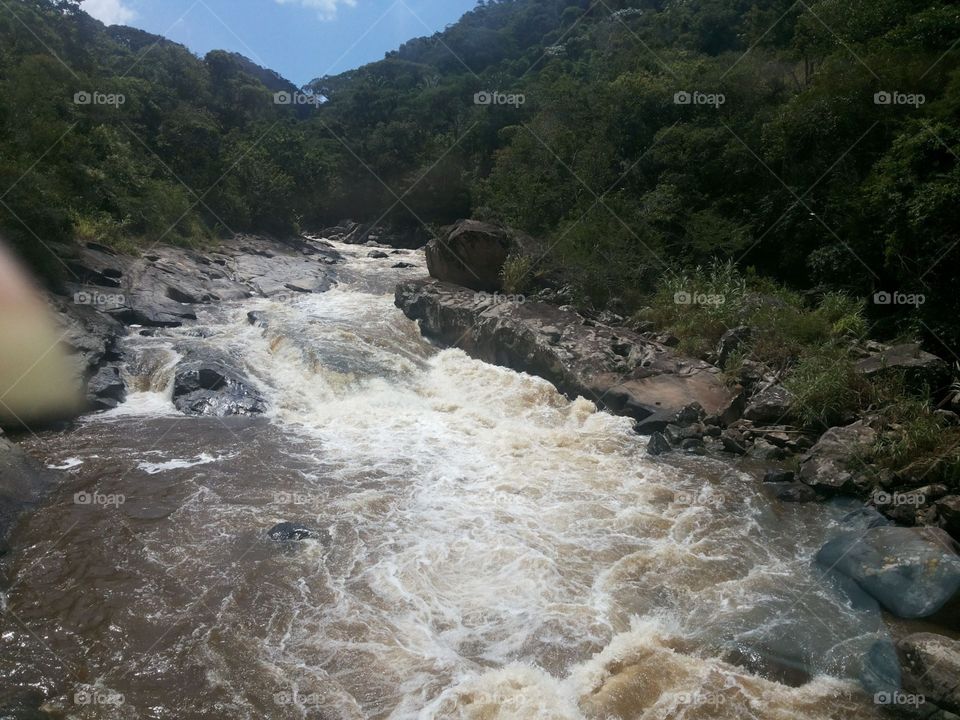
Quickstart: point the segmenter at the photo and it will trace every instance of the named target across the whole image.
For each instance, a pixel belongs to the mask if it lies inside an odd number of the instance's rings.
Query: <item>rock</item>
[[[894,705],[902,683],[900,665],[895,646],[890,638],[883,638],[873,643],[864,657],[859,677],[862,686],[873,699],[875,705]]]
[[[731,355],[741,349],[751,338],[753,334],[752,328],[748,326],[738,326],[727,331],[721,338],[716,349],[717,365],[722,368],[725,368]]]
[[[378,259],[385,259],[390,256],[386,253],[379,250],[375,250],[367,253],[367,258]]]
[[[406,269],[418,267],[415,265],[410,263],[404,262],[399,262],[391,266],[392,269]]]
[[[4,437],[0,437],[0,548],[21,513],[33,506],[53,487],[57,480],[57,476],[43,467],[19,447]]]
[[[876,432],[862,420],[844,427],[836,427],[829,429],[801,460],[801,465],[798,477],[803,482],[821,491],[832,492],[853,493],[864,483],[849,469],[857,457],[869,451],[876,438]]]
[[[755,422],[768,424],[779,423],[791,417],[791,413],[794,399],[791,393],[781,385],[773,384],[762,390],[750,399],[743,413],[744,418]]]
[[[704,432],[704,427],[698,424],[686,427],[682,427],[678,425],[670,424],[664,429],[664,434],[669,442],[673,445],[680,445],[684,441],[688,439],[702,439]]]
[[[693,402],[682,409],[675,418],[675,422],[680,425],[689,425],[694,423],[698,423],[707,415],[701,405],[697,402]]]
[[[500,273],[505,261],[511,253],[517,251],[518,247],[508,230],[499,226],[472,220],[462,220],[445,230],[441,238],[435,238],[428,243],[426,249],[427,266],[431,277],[478,291],[498,291],[502,289]]]
[[[320,532],[302,525],[289,522],[281,522],[274,526],[267,532],[270,539],[278,542],[295,541],[301,541],[307,539],[319,539],[323,536]]]
[[[763,483],[788,483],[793,482],[795,478],[795,474],[793,471],[772,469],[767,471],[763,479]]]
[[[657,456],[672,451],[672,446],[663,433],[658,432],[654,432],[649,439],[646,450],[647,454],[653,456]]]
[[[950,495],[940,499],[936,502],[937,514],[939,518],[940,526],[950,534],[955,539],[960,539],[960,495]]]
[[[795,502],[802,503],[815,501],[818,497],[815,491],[810,487],[799,482],[773,482],[768,485],[776,498],[784,502]]]
[[[774,461],[783,459],[786,456],[784,450],[762,439],[757,439],[748,451],[748,455],[759,460]]]
[[[126,387],[119,368],[113,365],[105,365],[98,369],[90,379],[87,386],[87,398],[91,408],[100,410],[115,408],[126,399]]]
[[[687,438],[682,441],[681,445],[681,449],[685,452],[693,454],[704,454],[706,450],[702,439],[698,438]]]
[[[323,236],[349,244],[364,245],[372,242],[378,245],[393,248],[412,250],[422,248],[430,239],[426,230],[421,225],[409,226],[391,226],[367,224],[360,224],[350,221],[344,221],[341,225],[322,231]]]
[[[749,391],[751,391],[762,382],[773,381],[773,376],[769,368],[762,363],[750,360],[745,360],[741,363],[737,377],[738,381]]]
[[[897,651],[901,661],[903,689],[906,693],[925,696],[926,700],[941,708],[954,713],[960,713],[960,642],[941,635],[923,632],[909,635],[901,639],[897,644]]]
[[[235,415],[261,415],[266,409],[266,403],[261,395],[242,374],[232,367],[228,358],[212,351],[199,351],[193,348],[178,348],[188,359],[180,363],[175,370],[173,397],[174,404],[180,411],[190,415],[204,415],[221,417]]]
[[[949,374],[949,366],[941,358],[923,351],[917,343],[906,343],[893,346],[859,361],[854,365],[858,372],[870,376],[887,371],[904,372],[911,380],[924,382],[936,388]]]
[[[936,528],[909,528],[890,526],[870,528],[864,533],[846,531],[825,544],[815,557],[819,565],[854,580],[860,587],[896,616],[904,618],[917,618],[932,615],[953,598],[960,586],[960,559],[954,549],[954,543],[946,533]]]
[[[728,432],[724,432],[720,437],[723,448],[728,452],[738,455],[746,455],[747,451],[744,445],[742,436],[738,433]]]
[[[424,335],[444,345],[458,347],[477,359],[543,377],[570,397],[583,396],[613,413],[636,418],[638,433],[662,432],[684,408],[696,401],[708,412],[723,416],[737,399],[725,385],[717,369],[701,361],[682,356],[627,329],[588,324],[572,309],[534,301],[522,303],[477,303],[475,292],[434,280],[412,280],[399,283],[395,302],[409,318],[417,320]],[[628,359],[622,355],[624,343],[630,347]]]
[[[265,328],[269,325],[268,324],[266,313],[259,311],[251,311],[247,313],[247,317],[249,324]]]

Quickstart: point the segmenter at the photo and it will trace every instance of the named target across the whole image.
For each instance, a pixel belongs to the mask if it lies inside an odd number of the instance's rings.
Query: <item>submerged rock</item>
[[[56,482],[57,476],[43,467],[19,447],[0,435],[0,553],[7,534],[21,513],[37,503]]]
[[[268,532],[268,536],[271,540],[283,542],[284,541],[299,541],[307,539],[321,539],[324,535],[319,531],[315,530],[306,526],[289,522],[281,522],[271,528]]]
[[[960,559],[948,534],[937,528],[911,528],[887,526],[871,528],[862,533],[858,531],[845,532],[825,544],[815,558],[821,567],[850,578],[893,614],[903,618],[919,618],[934,614],[951,600],[960,588]]]

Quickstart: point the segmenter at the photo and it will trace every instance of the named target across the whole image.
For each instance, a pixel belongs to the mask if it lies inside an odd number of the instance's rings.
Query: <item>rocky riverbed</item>
[[[721,366],[746,330],[733,329],[716,351],[716,364],[677,353],[673,340],[613,315],[585,313],[564,302],[562,289],[546,290],[531,298],[513,297],[490,285],[500,268],[484,268],[475,284],[463,268],[450,275],[459,249],[468,244],[473,262],[503,263],[518,235],[480,223],[451,228],[422,252],[386,245],[390,234],[349,222],[326,233],[284,241],[242,236],[208,252],[160,246],[135,259],[96,245],[62,249],[76,280],[50,297],[91,411],[118,412],[169,393],[169,408],[185,416],[248,419],[276,413],[277,394],[252,374],[244,343],[226,343],[211,315],[258,299],[283,305],[332,291],[344,278],[344,244],[397,275],[394,303],[437,345],[461,349],[475,359],[542,378],[568,397],[628,418],[635,433],[648,436],[645,463],[721,462],[754,479],[756,497],[776,509],[800,503],[826,503],[830,509],[818,551],[808,553],[810,572],[846,597],[851,609],[874,617],[876,636],[861,640],[851,665],[864,689],[897,711],[920,711],[899,699],[923,697],[922,717],[949,718],[957,709],[960,561],[956,547],[958,498],[954,489],[876,476],[868,465],[857,465],[858,447],[869,445],[882,430],[874,418],[855,418],[822,434],[792,423],[791,398],[775,378],[748,364],[732,380]],[[776,682],[804,686],[815,674],[808,657],[835,652],[836,637],[806,634],[799,654],[791,631],[772,624],[725,646],[723,660]],[[41,466],[14,443],[0,437],[0,536],[7,536],[18,517],[56,487],[62,471]],[[941,361],[912,347],[873,347],[864,351],[862,371],[869,374],[896,365],[937,373]],[[289,320],[272,309],[243,311],[243,325],[269,341],[270,354],[288,342]],[[389,378],[393,370],[362,355],[347,358],[339,348],[322,360],[341,384],[358,374]],[[331,539],[326,529],[285,521],[262,529],[286,540]],[[882,503],[875,494],[878,488],[898,498],[911,491],[914,501]],[[705,497],[696,493],[690,504],[703,504]],[[882,616],[891,622],[892,633],[883,629]],[[710,510],[727,512],[721,502]],[[356,283],[356,269],[345,276]]]

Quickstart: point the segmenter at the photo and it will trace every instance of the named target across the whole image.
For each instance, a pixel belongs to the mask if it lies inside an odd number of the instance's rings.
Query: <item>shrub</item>
[[[500,272],[503,288],[506,293],[513,294],[521,293],[528,286],[531,281],[531,272],[533,265],[531,258],[528,256],[520,254],[513,254],[507,258]]]
[[[824,346],[818,351],[810,350],[785,377],[784,385],[796,398],[795,413],[800,421],[807,425],[829,427],[837,423],[846,415],[859,409],[868,391],[867,383],[856,370],[846,350],[838,346]]]

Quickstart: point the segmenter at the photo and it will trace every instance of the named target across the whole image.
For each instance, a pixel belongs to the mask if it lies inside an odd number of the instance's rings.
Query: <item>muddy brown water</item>
[[[818,578],[809,561],[837,517],[828,507],[777,504],[754,478],[718,458],[650,460],[628,420],[600,413],[589,399],[567,400],[542,380],[474,361],[459,351],[433,348],[391,303],[396,259],[368,260],[365,249],[342,247],[348,260],[338,289],[282,302],[255,300],[210,309],[197,325],[128,338],[128,380],[138,390],[117,410],[86,417],[65,431],[43,433],[25,443],[31,453],[62,472],[65,480],[43,506],[18,525],[3,565],[0,671],[6,698],[41,694],[48,712],[75,718],[534,718],[875,718],[880,714],[855,680],[862,649],[887,632],[878,617],[858,612]],[[170,403],[170,375],[182,342],[204,343],[233,355],[269,399],[270,413],[264,418],[222,420],[181,416]],[[727,663],[732,647],[785,647],[813,676],[799,688]],[[266,529],[283,520],[299,521],[327,532],[324,540],[285,545],[266,540]],[[249,310],[262,310],[270,320],[266,329],[247,323]]]

